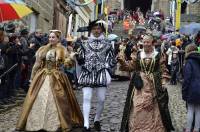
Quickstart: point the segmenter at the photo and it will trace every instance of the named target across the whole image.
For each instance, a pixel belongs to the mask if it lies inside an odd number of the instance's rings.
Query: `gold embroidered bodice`
[[[52,69],[56,68],[57,64],[56,66],[56,50],[54,49],[52,49],[48,51],[46,55],[45,66],[46,68],[50,70],[51,69]]]

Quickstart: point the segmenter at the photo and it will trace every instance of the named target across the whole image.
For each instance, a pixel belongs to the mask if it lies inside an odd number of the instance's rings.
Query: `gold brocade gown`
[[[144,84],[144,87],[140,90],[135,90],[135,92],[133,98],[133,107],[134,109],[130,112],[129,123],[129,132],[166,132],[166,130],[162,122],[162,121],[159,109],[158,104],[155,98],[156,94],[153,81],[153,78],[149,77],[151,75],[146,75],[144,72],[140,71],[140,74]],[[144,66],[147,67],[149,66],[152,61],[152,59],[143,59],[144,61]]]
[[[66,75],[65,75],[61,69],[65,61],[65,66],[69,66],[72,65],[72,60],[69,58],[65,58],[69,56],[69,55],[64,47],[59,44],[55,47],[53,49],[49,43],[47,46],[44,46],[39,49],[36,54],[36,61],[32,73],[32,82],[26,97],[23,108],[22,113],[19,119],[16,130],[36,131],[40,130],[53,131],[60,129],[64,131],[70,131],[74,127],[83,127],[83,119],[82,114],[74,93]]]
[[[155,51],[148,58],[143,50],[138,52],[133,52],[131,56],[132,59],[129,61],[119,60],[122,70],[134,71],[134,74],[138,73],[141,77],[143,83],[143,87],[140,89],[135,87],[136,81],[140,80],[136,77],[132,76],[130,83],[124,108],[120,132],[169,132],[174,130],[168,106],[169,99],[167,89],[163,87],[168,81],[170,77],[167,72],[166,65],[166,58],[165,54],[162,54]]]

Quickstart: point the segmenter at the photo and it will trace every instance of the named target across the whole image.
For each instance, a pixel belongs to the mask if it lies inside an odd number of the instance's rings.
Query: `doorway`
[[[143,14],[147,14],[145,13],[149,10],[151,10],[151,8],[152,0],[124,0],[124,7],[126,10],[130,10],[135,11],[137,7],[141,7],[140,8],[143,13]]]

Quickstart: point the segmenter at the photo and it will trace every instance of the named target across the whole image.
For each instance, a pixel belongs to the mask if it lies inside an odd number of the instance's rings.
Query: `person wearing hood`
[[[184,75],[184,79],[182,87],[182,97],[185,102],[186,100],[187,106],[187,123],[186,127],[185,132],[191,132],[192,128],[192,123],[194,119],[194,128],[193,132],[199,132],[200,126],[200,82],[200,54],[197,50],[197,46],[195,44],[191,44],[187,46],[185,50],[185,58]],[[195,114],[195,118],[194,116]]]
[[[105,29],[105,21],[100,20],[96,20],[90,23],[88,28],[90,33],[90,35],[87,40],[82,40],[80,47],[78,51],[77,58],[78,63],[82,66],[80,75],[78,79],[78,82],[83,92],[83,106],[84,126],[83,131],[90,131],[89,116],[91,107],[92,93],[95,88],[97,91],[98,104],[97,107],[96,115],[94,119],[94,126],[96,131],[101,131],[100,118],[101,115],[103,111],[106,92],[107,92],[107,88],[111,81],[111,77],[108,71],[110,71],[112,67],[113,68],[116,63],[115,57],[114,55],[114,51],[111,44],[109,42],[105,37],[104,35]]]

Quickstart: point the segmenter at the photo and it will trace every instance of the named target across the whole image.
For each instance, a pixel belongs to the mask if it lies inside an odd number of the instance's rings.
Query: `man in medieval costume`
[[[89,117],[91,106],[92,93],[95,88],[97,91],[98,104],[97,105],[96,114],[94,120],[94,127],[96,131],[100,131],[101,129],[100,123],[99,120],[104,107],[104,102],[107,89],[107,87],[110,83],[111,81],[111,77],[109,73],[110,69],[116,64],[115,57],[113,51],[112,46],[107,39],[106,40],[104,35],[105,29],[105,21],[101,20],[95,20],[89,24],[88,29],[90,34],[87,40],[82,40],[82,41],[81,45],[78,51],[77,59],[78,63],[82,66],[80,75],[78,79],[78,82],[83,92],[83,107],[84,123],[84,127],[83,131],[90,131]]]

